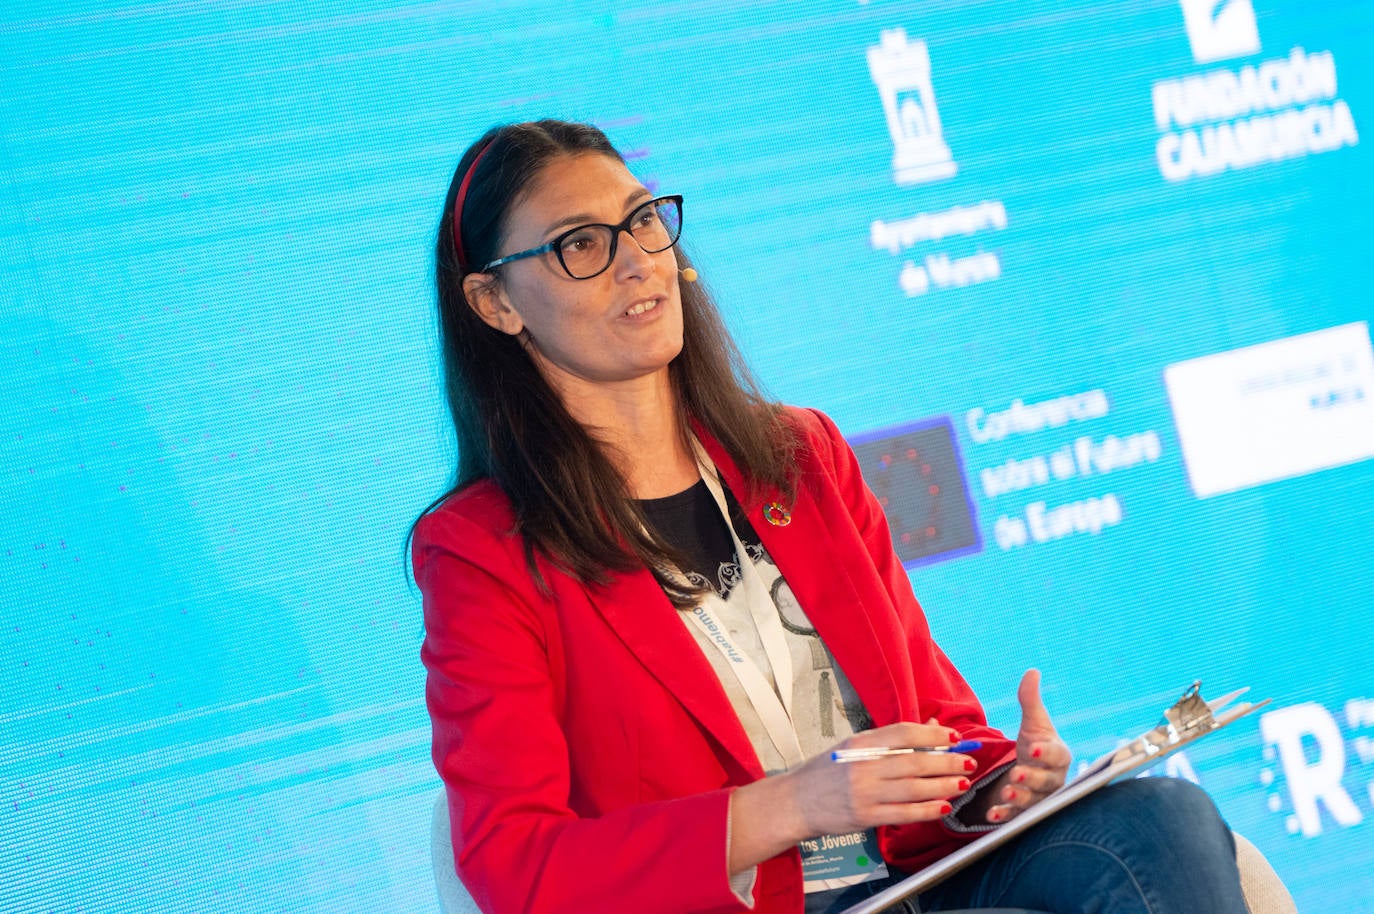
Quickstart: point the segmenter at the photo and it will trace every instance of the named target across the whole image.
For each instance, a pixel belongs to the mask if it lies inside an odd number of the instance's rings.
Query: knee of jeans
[[[1155,821],[1171,832],[1175,840],[1186,842],[1197,841],[1209,843],[1222,837],[1230,842],[1230,831],[1211,797],[1201,788],[1186,780],[1168,777],[1149,777],[1129,780],[1113,786],[1132,813],[1131,817]]]
[[[1132,799],[1137,802],[1167,806],[1177,814],[1197,819],[1220,819],[1219,813],[1209,794],[1194,783],[1180,778],[1158,776],[1131,779],[1120,783],[1115,787],[1132,795]]]

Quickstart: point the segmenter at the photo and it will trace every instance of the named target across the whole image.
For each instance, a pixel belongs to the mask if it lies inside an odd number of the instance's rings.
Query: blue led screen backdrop
[[[1274,706],[1160,768],[1204,784],[1232,824],[1267,853],[1305,911],[1374,911],[1374,613],[1374,362],[1370,339],[1374,194],[1374,3],[1283,0],[1022,0],[573,3],[130,4],[34,0],[0,16],[0,471],[0,909],[7,911],[435,911],[428,815],[440,784],[429,762],[417,596],[405,577],[404,536],[417,511],[442,490],[455,457],[439,391],[430,282],[432,240],[449,177],[464,147],[495,122],[553,116],[598,122],[649,187],[686,196],[686,244],[758,375],[778,399],[825,409],[851,440],[894,515],[894,537],[938,637],[1003,727],[1016,727],[1015,681],[1028,665],[1044,670],[1046,699],[1078,757],[1091,758],[1143,726],[1196,677],[1212,695],[1246,683]]]

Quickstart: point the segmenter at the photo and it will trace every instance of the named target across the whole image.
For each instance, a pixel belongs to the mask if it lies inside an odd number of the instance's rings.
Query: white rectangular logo
[[[1195,62],[1199,64],[1256,53],[1262,50],[1255,15],[1251,0],[1181,0],[1185,24]]]
[[[1199,497],[1216,495],[1374,457],[1374,356],[1367,322],[1358,322],[1178,363],[1165,368],[1164,377],[1192,490]]]

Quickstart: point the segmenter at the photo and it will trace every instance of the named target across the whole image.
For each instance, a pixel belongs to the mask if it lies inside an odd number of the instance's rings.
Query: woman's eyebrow
[[[596,218],[590,214],[580,213],[561,218],[546,229],[545,235],[550,234],[566,226],[572,226],[591,223],[597,224]],[[630,192],[622,205],[622,209],[628,209],[641,198],[646,198],[651,196],[647,188],[640,187]]]

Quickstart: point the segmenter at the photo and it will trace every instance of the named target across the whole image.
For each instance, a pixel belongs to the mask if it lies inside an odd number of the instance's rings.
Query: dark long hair
[[[689,606],[698,594],[661,574],[665,566],[681,567],[678,552],[645,530],[644,518],[625,481],[594,437],[570,415],[517,338],[488,326],[468,304],[462,279],[498,256],[508,214],[537,174],[558,156],[593,153],[624,161],[604,134],[594,126],[551,120],[496,126],[470,147],[460,160],[448,192],[436,239],[435,274],[446,395],[456,433],[459,459],[454,486],[425,510],[422,517],[474,482],[490,478],[510,499],[532,576],[546,592],[547,587],[534,559],[540,554],[585,583],[605,584],[611,572],[646,566],[655,572],[675,606]],[[677,406],[679,434],[687,441],[693,419],[720,443],[750,484],[749,499],[768,489],[791,497],[794,434],[779,408],[762,395],[701,283],[682,283],[683,347],[668,369]],[[459,220],[465,262],[460,263],[453,236],[455,198],[466,175],[468,186]],[[674,251],[681,268],[690,264],[680,247]]]

